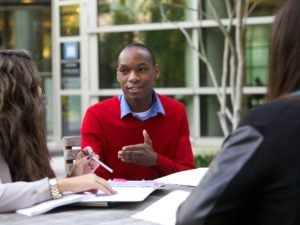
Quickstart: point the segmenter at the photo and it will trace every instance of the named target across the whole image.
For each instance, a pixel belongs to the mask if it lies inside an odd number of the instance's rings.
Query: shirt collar
[[[120,94],[118,97],[118,98],[120,102],[120,107],[121,115],[120,117],[121,119],[130,114],[142,121],[146,120],[159,114],[165,115],[165,112],[161,102],[156,92],[154,90],[152,96],[153,100],[153,104],[150,112],[146,117],[142,117],[142,118],[135,115],[134,116],[133,113],[125,98],[124,93]]]

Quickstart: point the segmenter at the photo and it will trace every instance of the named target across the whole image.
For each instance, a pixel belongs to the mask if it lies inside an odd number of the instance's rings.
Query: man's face
[[[145,49],[137,47],[128,47],[121,52],[119,56],[117,71],[117,79],[122,89],[129,104],[135,104],[139,102],[139,104],[149,104],[152,100],[152,91],[154,87],[155,81],[159,76],[159,69],[158,65],[153,65],[150,55]]]

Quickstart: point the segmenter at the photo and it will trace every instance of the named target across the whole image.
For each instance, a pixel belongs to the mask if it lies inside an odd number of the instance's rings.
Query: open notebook
[[[162,184],[152,181],[126,181],[122,182],[109,182],[113,188],[118,193],[114,195],[107,195],[100,191],[96,195],[91,193],[78,194],[66,193],[63,198],[59,199],[46,201],[33,206],[28,208],[17,210],[16,212],[23,215],[29,216],[33,216],[41,214],[49,211],[55,208],[66,205],[89,206],[108,206],[113,203],[124,202],[139,202],[143,201],[155,190],[161,187]]]
[[[110,182],[110,183],[113,188],[117,193],[118,194],[112,195],[98,194],[97,196],[90,198],[83,199],[80,201],[75,203],[74,205],[85,206],[108,206],[114,203],[125,202],[139,202],[143,201],[147,197],[156,189],[162,186],[162,184],[152,181],[126,181],[124,182],[113,182],[115,183]]]

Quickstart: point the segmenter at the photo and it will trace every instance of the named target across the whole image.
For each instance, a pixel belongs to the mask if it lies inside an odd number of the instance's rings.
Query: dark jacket
[[[251,111],[232,134],[225,140],[220,152],[213,162],[204,178],[187,199],[180,207],[177,213],[177,225],[253,225],[300,225],[300,102],[292,100],[277,100],[277,101],[263,105]]]

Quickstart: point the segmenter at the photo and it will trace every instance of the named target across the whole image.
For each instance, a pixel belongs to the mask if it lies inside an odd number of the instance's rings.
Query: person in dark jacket
[[[286,0],[277,11],[273,27],[270,47],[268,88],[266,98],[268,102],[250,111],[231,135],[226,138],[220,152],[213,161],[206,175],[185,201],[180,206],[177,212],[176,225],[278,225],[300,225],[300,101],[300,0]]]

